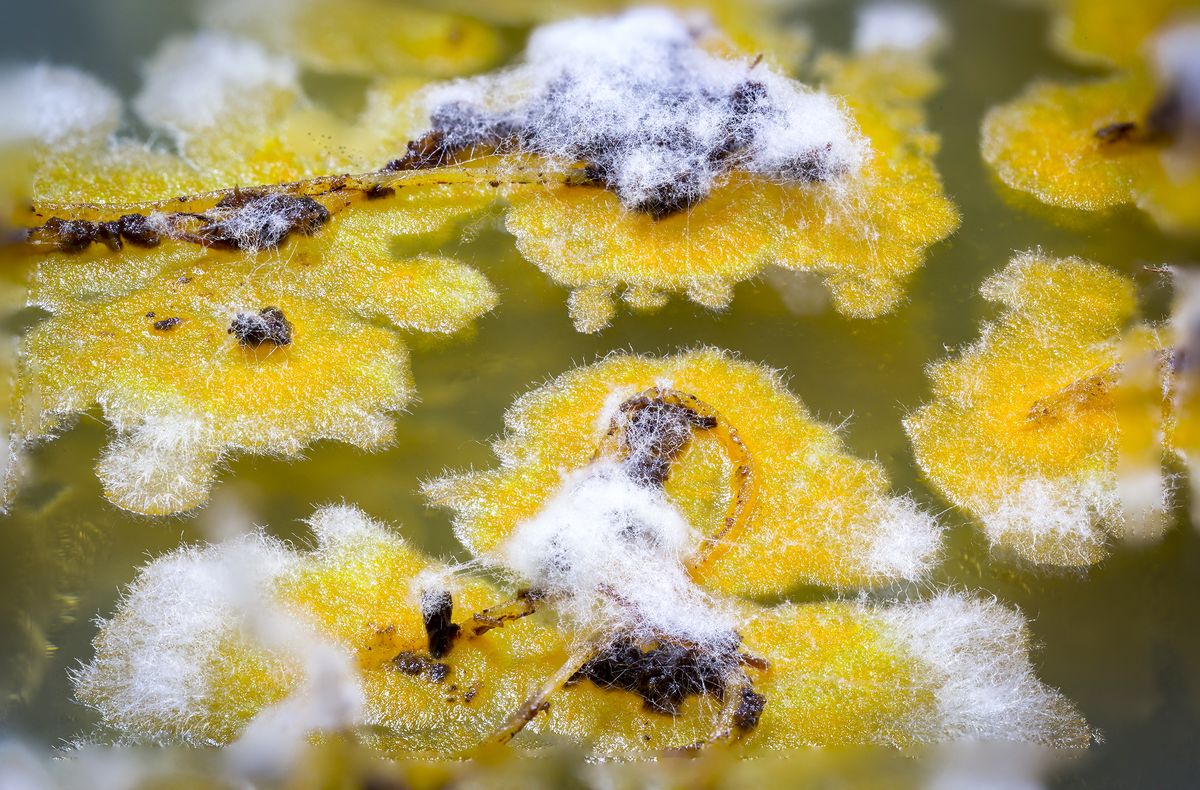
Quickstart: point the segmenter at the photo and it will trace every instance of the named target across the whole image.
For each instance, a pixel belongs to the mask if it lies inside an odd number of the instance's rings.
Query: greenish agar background
[[[949,527],[945,561],[926,586],[881,594],[917,594],[949,584],[990,593],[1025,612],[1038,646],[1039,678],[1064,692],[1107,739],[1082,758],[1054,762],[1044,779],[1048,787],[1200,787],[1200,536],[1188,521],[1186,483],[1178,483],[1176,526],[1155,545],[1116,547],[1109,559],[1087,572],[1042,572],[991,554],[976,530],[921,480],[899,420],[929,396],[924,365],[976,337],[980,322],[995,312],[978,294],[979,284],[1017,252],[1039,246],[1051,255],[1087,257],[1134,276],[1151,319],[1164,317],[1170,291],[1145,265],[1197,263],[1200,243],[1164,237],[1146,217],[1130,210],[1092,221],[1015,208],[1005,201],[979,156],[978,129],[986,108],[1011,97],[1033,77],[1087,76],[1047,49],[1048,16],[1033,6],[999,0],[938,4],[954,35],[939,63],[945,87],[929,101],[929,125],[944,141],[938,161],[949,194],[964,214],[961,230],[930,249],[926,266],[911,281],[908,301],[893,315],[874,321],[790,314],[771,285],[761,281],[739,285],[731,309],[717,314],[678,300],[653,316],[620,312],[610,328],[594,336],[575,333],[566,314],[566,293],[522,260],[493,217],[479,218],[452,252],[486,272],[502,293],[501,305],[468,336],[439,344],[413,337],[413,368],[420,399],[399,420],[395,447],[372,455],[339,444],[321,444],[296,463],[258,457],[235,459],[216,487],[213,505],[191,518],[152,519],[124,513],[104,501],[92,468],[110,432],[98,414],[85,415],[75,428],[32,454],[32,474],[10,514],[0,519],[0,735],[16,735],[37,746],[54,747],[94,727],[95,715],[72,702],[67,670],[90,657],[95,617],[111,615],[121,589],[144,561],[182,543],[212,538],[241,517],[303,545],[308,539],[303,521],[318,505],[346,500],[389,522],[434,555],[465,556],[451,535],[447,511],[427,508],[417,491],[419,482],[444,470],[494,465],[489,442],[503,430],[503,414],[515,398],[552,376],[618,348],[657,354],[710,343],[787,372],[791,388],[822,419],[839,425],[852,452],[881,460],[899,490],[910,490]],[[0,2],[0,60],[76,63],[130,96],[139,88],[138,65],[168,33],[191,29],[193,14],[187,5],[141,0],[22,3]],[[845,49],[853,28],[854,4],[813,4],[794,8],[787,19],[810,27],[817,48]],[[350,114],[361,100],[362,82],[311,76],[304,83],[315,99]],[[910,769],[894,754],[854,759],[854,783]],[[805,588],[788,596],[799,601],[828,597],[828,591]]]

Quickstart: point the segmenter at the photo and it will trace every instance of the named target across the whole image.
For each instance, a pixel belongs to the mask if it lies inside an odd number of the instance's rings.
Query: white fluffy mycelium
[[[244,732],[245,740],[261,748],[242,749],[254,770],[272,771],[272,755],[286,756],[313,730],[348,726],[358,719],[362,696],[350,658],[342,648],[281,607],[272,590],[279,580],[299,567],[304,556],[258,531],[217,544],[177,549],[144,567],[126,592],[116,616],[100,623],[95,659],[74,674],[77,698],[101,711],[105,723],[140,741],[221,744]],[[318,510],[311,523],[320,540],[327,542],[377,529],[358,509],[342,506]],[[235,677],[260,677],[255,686]],[[280,697],[276,704],[263,708],[272,695]]]
[[[936,689],[933,715],[915,726],[920,740],[935,742],[963,739],[1000,739],[1041,743],[1061,747],[1083,747],[1092,734],[1066,697],[1038,681],[1028,655],[1029,633],[1023,617],[995,601],[980,600],[945,591],[930,600],[876,610],[876,614],[932,674],[930,685]]]
[[[736,168],[785,182],[805,183],[827,181],[858,170],[868,145],[838,101],[773,72],[767,64],[714,55],[701,46],[701,39],[712,32],[705,24],[691,25],[665,9],[641,9],[610,18],[573,20],[541,27],[531,35],[523,65],[503,73],[453,82],[430,90],[425,97],[432,134],[440,135],[441,158],[482,145],[533,152],[564,168],[584,162],[587,177],[614,191],[626,207],[659,215],[686,208],[706,198],[722,175]]]
[[[942,21],[932,9],[920,3],[902,2],[881,2],[866,6],[860,10],[853,41],[855,52],[866,53],[888,50],[917,52],[936,46],[944,41],[947,34]]]
[[[616,634],[646,642],[665,637],[696,644],[732,649],[737,643],[732,617],[720,611],[715,601],[689,579],[684,563],[700,543],[697,535],[659,490],[635,480],[626,465],[599,460],[565,480],[559,492],[534,518],[519,525],[515,533],[503,546],[500,562],[550,597],[584,637]]]
[[[140,117],[149,124],[167,129],[181,137],[243,114],[256,118],[269,111],[272,98],[291,98],[299,94],[298,69],[293,62],[285,58],[270,55],[257,43],[210,32],[203,32],[188,38],[178,38],[168,41],[147,64],[143,89],[132,104]]]
[[[0,115],[0,146],[31,142],[57,147],[111,133],[116,129],[121,114],[121,101],[115,93],[91,76],[72,68],[40,65],[0,69],[0,105],[4,110]]]

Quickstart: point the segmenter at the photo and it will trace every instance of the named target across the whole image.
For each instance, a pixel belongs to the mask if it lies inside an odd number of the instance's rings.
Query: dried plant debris
[[[904,421],[921,469],[948,499],[978,518],[991,543],[1035,562],[1059,565],[1086,565],[1101,560],[1111,537],[1148,537],[1160,531],[1170,492],[1161,470],[1161,448],[1171,421],[1166,382],[1169,356],[1162,338],[1150,327],[1136,327],[1122,335],[1134,312],[1133,286],[1129,278],[1080,259],[1051,259],[1039,253],[1023,253],[983,285],[982,294],[1006,307],[998,321],[983,326],[980,340],[930,369],[935,399]]]
[[[1074,83],[1035,81],[1016,100],[992,109],[984,119],[982,134],[982,153],[1005,185],[1055,207],[1091,212],[1132,203],[1150,214],[1164,230],[1193,233],[1200,225],[1200,54],[1200,24],[1172,17],[1174,2],[1126,5],[1110,2],[1072,4],[1056,29],[1063,32],[1057,39],[1069,55],[1088,62],[1100,61],[1120,69],[1106,78]]]
[[[712,591],[762,594],[804,583],[853,588],[921,576],[937,557],[942,535],[934,521],[907,498],[890,495],[881,466],[848,456],[835,432],[815,421],[772,371],[709,348],[662,359],[616,354],[598,364],[573,370],[519,400],[507,416],[508,435],[495,446],[501,462],[499,469],[448,476],[425,486],[429,500],[454,508],[456,534],[473,552],[504,565],[515,563],[537,584],[554,586],[555,573],[595,568],[595,585],[612,584],[601,576],[611,570],[584,545],[563,565],[557,558],[554,535],[566,522],[599,520],[627,513],[628,527],[594,525],[597,537],[612,528],[643,549],[676,557],[690,568],[686,576],[661,575],[644,583],[678,587],[691,578]],[[543,548],[504,548],[529,539]],[[653,532],[643,533],[641,523],[653,524]]]
[[[311,733],[334,726],[358,728],[359,738],[390,752],[459,755],[498,731],[530,687],[553,673],[572,647],[568,635],[526,616],[479,630],[496,589],[425,559],[391,531],[350,506],[320,510],[310,522],[317,539],[313,551],[299,551],[257,532],[221,545],[181,548],[145,566],[96,638],[96,657],[75,675],[76,694],[125,740],[217,744],[286,732]],[[732,738],[769,748],[866,743],[900,745],[965,737],[1005,738],[1084,747],[1091,733],[1067,701],[1035,680],[1028,659],[1029,639],[1020,616],[998,605],[947,592],[928,602],[878,609],[845,602],[768,608],[727,605],[739,632],[717,642],[683,643],[664,634],[651,644],[618,629],[564,680],[550,705],[527,728],[591,742],[601,754],[697,748],[717,726],[728,726]],[[755,658],[753,686],[731,685],[729,669],[739,641]],[[438,658],[431,650],[444,618],[462,623],[462,632]]]

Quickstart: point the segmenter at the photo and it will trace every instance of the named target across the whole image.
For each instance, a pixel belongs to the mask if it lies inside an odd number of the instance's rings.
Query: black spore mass
[[[665,641],[646,649],[629,638],[618,638],[588,662],[572,677],[571,681],[589,680],[599,687],[623,689],[641,696],[649,710],[677,716],[688,696],[704,694],[720,699],[724,697],[726,686],[725,676],[734,660],[732,654],[724,652],[706,652],[696,647]]]
[[[453,601],[450,591],[423,592],[421,599],[421,608],[423,619],[429,642],[429,653],[435,659],[445,656],[450,651],[461,627],[452,621]]]
[[[243,311],[236,314],[228,330],[242,346],[258,347],[267,341],[277,346],[285,346],[292,342],[293,326],[280,309],[273,306],[267,306],[255,313]]]

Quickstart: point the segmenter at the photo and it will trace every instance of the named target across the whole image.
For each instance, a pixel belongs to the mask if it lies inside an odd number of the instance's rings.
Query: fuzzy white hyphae
[[[905,2],[882,2],[869,5],[860,10],[853,43],[856,52],[867,53],[889,50],[915,52],[931,49],[944,41],[947,34],[942,21],[933,10],[921,3]]]
[[[213,545],[181,548],[148,564],[129,587],[114,618],[100,623],[95,659],[74,675],[77,698],[101,711],[105,722],[137,740],[186,742],[199,745],[226,742],[243,730],[249,747],[241,749],[238,758],[256,770],[272,771],[273,755],[289,754],[311,731],[351,726],[360,718],[361,692],[350,654],[307,622],[285,609],[274,593],[280,580],[297,571],[305,556],[258,531]],[[355,508],[343,506],[318,510],[311,523],[321,547],[373,538],[384,530]],[[263,706],[273,686],[282,697],[273,705]],[[261,675],[257,685],[237,680]]]
[[[0,146],[31,142],[57,147],[108,135],[116,129],[121,113],[120,99],[114,92],[89,75],[69,67],[58,67],[42,64],[34,66],[12,67],[0,71],[0,105],[5,109],[0,115]]]
[[[550,596],[581,634],[619,635],[647,643],[663,637],[729,650],[737,645],[732,613],[722,611],[720,605],[690,580],[684,563],[699,544],[699,537],[659,490],[638,484],[622,465],[601,460],[567,478],[558,494],[534,518],[522,523],[504,546],[501,563]]]
[[[147,64],[143,89],[133,102],[134,109],[146,123],[168,129],[180,136],[207,129],[221,122],[244,121],[243,115],[256,117],[262,114],[271,94],[299,95],[298,68],[290,59],[270,55],[258,43],[205,31],[189,38],[176,38],[167,42]]]
[[[523,65],[503,73],[458,81],[431,89],[424,97],[432,131],[445,151],[460,151],[476,145],[505,141],[548,158],[560,168],[586,162],[590,177],[615,191],[626,207],[658,214],[684,208],[705,199],[721,175],[735,167],[780,181],[802,183],[825,181],[859,170],[867,145],[840,102],[772,71],[768,64],[712,54],[700,45],[701,38],[713,33],[705,24],[691,25],[665,9],[642,9],[611,18],[574,20],[541,27],[531,36]]]
[[[876,610],[894,638],[898,638],[927,669],[936,692],[932,718],[914,723],[918,740],[933,742],[963,739],[1003,739],[1069,747],[1085,746],[1092,734],[1066,697],[1038,681],[1028,654],[1029,636],[1024,617],[992,600],[980,600],[945,591],[930,600]]]

